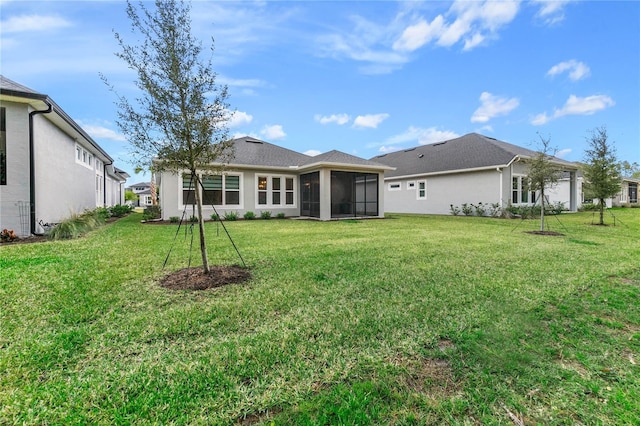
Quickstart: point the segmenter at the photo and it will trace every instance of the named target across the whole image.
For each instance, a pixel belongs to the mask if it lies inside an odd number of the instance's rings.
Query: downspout
[[[46,101],[42,101],[49,107],[45,110],[35,110],[29,113],[29,154],[30,176],[30,233],[34,235],[40,235],[36,233],[36,199],[35,176],[34,130],[33,117],[38,114],[47,114],[52,112],[52,104]]]
[[[502,168],[498,167],[497,166],[496,170],[499,174],[499,202],[502,207],[504,203],[503,198],[503,185],[504,187],[503,180],[503,175]]]
[[[103,207],[107,207],[107,197],[106,184],[107,178],[106,180],[107,175],[106,170],[107,164],[103,163]],[[107,165],[113,165],[113,162],[112,162]]]

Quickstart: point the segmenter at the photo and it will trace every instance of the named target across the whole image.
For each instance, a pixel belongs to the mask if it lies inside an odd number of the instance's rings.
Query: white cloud
[[[20,16],[14,16],[1,22],[2,31],[6,33],[31,32],[40,32],[72,26],[71,23],[63,18],[56,16],[32,15],[24,15]]]
[[[98,139],[106,139],[115,141],[120,142],[126,142],[127,140],[125,136],[107,127],[100,125],[94,125],[86,124],[81,121],[77,120],[77,123],[81,126],[83,130],[93,138]]]
[[[471,118],[471,122],[485,123],[497,116],[506,115],[519,106],[519,100],[516,98],[509,98],[497,96],[487,92],[483,92],[480,97],[481,105],[473,114]]]
[[[373,114],[357,116],[354,121],[353,127],[358,128],[377,128],[380,123],[381,123],[389,117],[389,114],[385,113],[381,113],[377,114]]]
[[[315,121],[319,122],[320,124],[324,124],[335,123],[339,125],[343,125],[348,123],[352,118],[347,114],[341,113],[343,114],[333,114],[329,116],[324,116],[317,114],[314,117]]]
[[[397,151],[401,149],[400,147],[394,146],[389,147],[385,146],[381,146],[378,151],[384,154]]]
[[[590,69],[585,63],[572,59],[572,60],[561,62],[551,67],[547,73],[548,76],[554,76],[560,74],[564,72],[569,72],[569,78],[574,81],[582,79],[586,77],[590,74]]]
[[[540,7],[540,8],[536,15],[537,18],[542,21],[547,25],[551,25],[555,24],[564,20],[564,10],[565,6],[573,0],[535,0],[532,2]]]
[[[604,95],[595,95],[584,97],[579,97],[571,94],[562,108],[554,110],[554,114],[550,116],[545,112],[537,115],[531,120],[531,124],[536,125],[540,125],[545,124],[551,120],[570,115],[592,115],[601,110],[614,106],[615,102],[611,97]]]
[[[282,125],[267,125],[260,131],[261,135],[268,139],[272,140],[281,139],[287,136],[283,129]]]
[[[228,127],[231,128],[239,127],[248,124],[252,122],[253,116],[245,112],[239,111],[232,112],[228,123]]]
[[[321,152],[317,150],[315,150],[311,149],[313,150],[308,150],[304,152],[304,154],[312,157],[316,156],[320,154],[321,154]]]
[[[405,132],[391,137],[384,142],[387,145],[393,145],[411,142],[412,143],[417,143],[420,145],[424,145],[443,141],[453,139],[459,137],[459,135],[453,131],[439,130],[435,127],[425,128],[410,126]]]
[[[458,0],[452,4],[447,14],[452,20],[447,21],[443,15],[439,15],[429,22],[422,18],[416,23],[405,28],[400,37],[393,43],[393,49],[399,51],[413,51],[433,41],[441,46],[450,47],[461,41],[464,41],[464,50],[470,50],[486,41],[497,37],[498,31],[513,20],[519,11],[520,0],[500,1],[478,1]]]
[[[572,152],[572,149],[568,148],[560,150],[557,153],[556,151],[555,157],[560,158],[564,158]]]

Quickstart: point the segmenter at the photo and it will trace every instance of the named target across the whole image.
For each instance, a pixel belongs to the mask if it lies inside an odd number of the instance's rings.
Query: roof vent
[[[418,158],[423,158],[424,156],[424,154],[420,153],[416,156],[418,156]]]
[[[263,144],[263,142],[259,140],[253,139],[246,139],[246,142],[249,143],[259,144]]]
[[[447,141],[443,141],[445,142],[441,142],[433,144],[433,146],[438,146],[443,145],[447,143]]]

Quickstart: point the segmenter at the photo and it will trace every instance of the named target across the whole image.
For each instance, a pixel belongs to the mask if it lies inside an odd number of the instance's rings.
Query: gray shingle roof
[[[371,160],[397,168],[394,170],[386,173],[386,177],[393,177],[426,174],[506,165],[517,156],[527,158],[537,155],[535,151],[475,133],[471,133],[461,137],[433,144],[420,146],[374,157]],[[575,169],[575,165],[571,163],[554,157],[554,161]]]
[[[41,94],[31,89],[12,80],[7,78],[0,74],[0,89],[4,91],[10,91],[22,93],[26,94],[41,95]]]
[[[284,167],[299,166],[305,164],[311,157],[288,149],[271,144],[267,142],[249,137],[234,139],[234,157],[229,163],[236,165],[275,167]]]
[[[233,159],[230,160],[230,165],[260,167],[293,168],[304,168],[304,166],[319,164],[336,164],[350,166],[356,166],[387,169],[388,166],[338,151],[334,150],[328,152],[314,157],[303,154],[257,139],[249,137],[244,137],[233,140],[235,150]]]

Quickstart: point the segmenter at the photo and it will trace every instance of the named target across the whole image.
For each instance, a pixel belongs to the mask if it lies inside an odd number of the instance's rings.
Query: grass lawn
[[[178,225],[142,225],[137,213],[76,240],[0,246],[0,424],[396,424],[629,424],[640,424],[640,209],[614,209],[617,226],[592,226],[592,213],[567,214],[547,220],[552,230],[566,234],[562,237],[530,235],[522,231],[536,230],[539,222],[468,217],[394,215],[384,220],[328,222],[282,220],[226,222],[253,276],[249,282],[205,291],[170,291],[159,287],[156,281],[169,271],[187,267],[190,236],[180,232],[165,272],[161,269]],[[238,264],[239,259],[221,228],[208,223],[209,251],[212,264]],[[199,263],[199,252],[195,249],[191,264]]]

